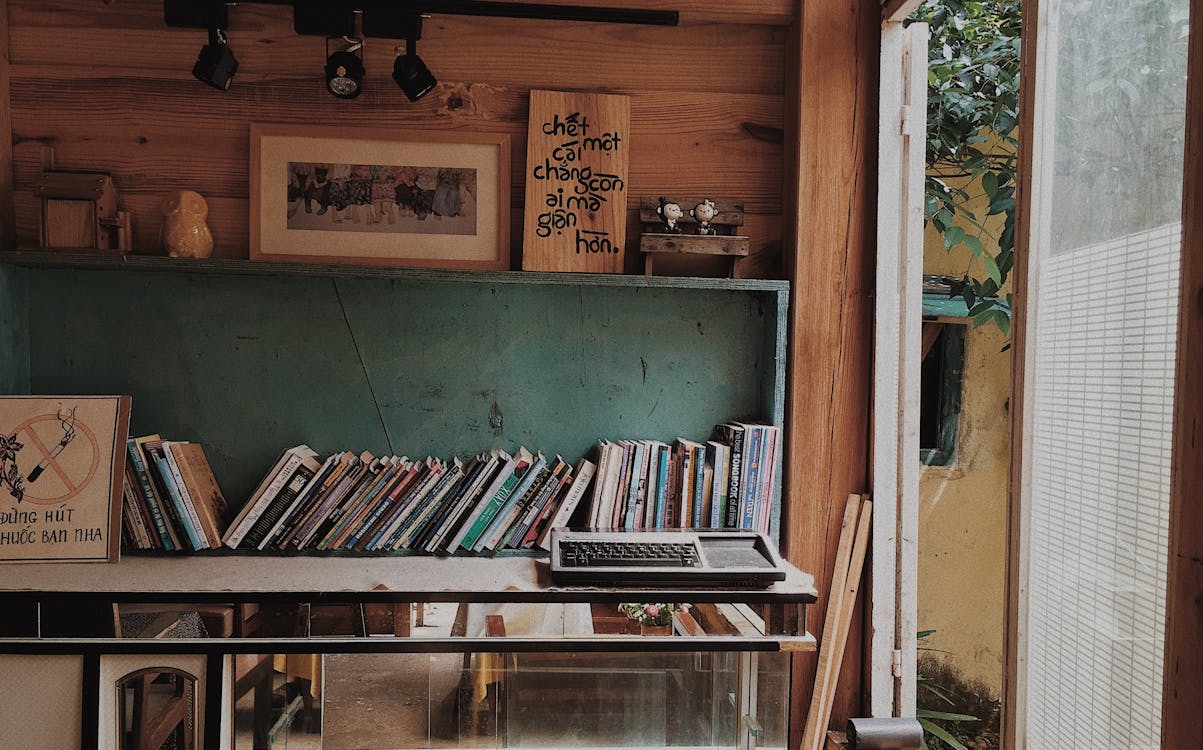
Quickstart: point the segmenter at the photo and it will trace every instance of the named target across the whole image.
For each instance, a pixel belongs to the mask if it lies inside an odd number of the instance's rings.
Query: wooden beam
[[[881,10],[878,0],[807,0],[800,4],[799,21],[789,32],[787,74],[787,174],[784,260],[792,286],[787,396],[783,546],[788,559],[811,574],[820,585],[820,606],[825,608],[846,497],[867,489],[872,347],[876,169],[877,81]],[[798,746],[816,668],[816,657],[807,654],[793,659],[790,745]],[[860,709],[861,648],[852,648],[843,664],[831,716],[840,724]],[[850,642],[861,643],[859,617],[854,617]],[[809,618],[817,626],[822,617]]]
[[[1203,747],[1203,716],[1198,707],[1203,704],[1203,490],[1203,346],[1203,204],[1203,85],[1203,34],[1194,33],[1189,42],[1185,158],[1183,197],[1183,239],[1181,256],[1177,370],[1175,392],[1173,446],[1171,470],[1166,627],[1162,719],[1162,749]],[[1203,0],[1191,0],[1191,19],[1203,18]]]
[[[938,338],[945,325],[941,322],[924,321],[922,325],[921,360],[925,360]]]
[[[902,22],[911,15],[918,6],[922,4],[923,0],[882,0],[882,22]]]

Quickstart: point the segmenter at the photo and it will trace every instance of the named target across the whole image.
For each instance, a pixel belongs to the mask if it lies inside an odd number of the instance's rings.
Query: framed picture
[[[251,125],[250,204],[250,258],[264,260],[506,270],[510,268],[509,245],[509,136],[505,134],[436,132],[256,124]]]
[[[4,396],[0,398],[0,561],[116,561],[119,555],[125,451],[131,402],[129,396]]]

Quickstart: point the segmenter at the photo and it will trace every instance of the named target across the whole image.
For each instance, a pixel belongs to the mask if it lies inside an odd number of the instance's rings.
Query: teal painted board
[[[286,278],[206,274],[39,269],[29,271],[30,373],[35,392],[126,393],[133,395],[133,434],[159,432],[174,439],[202,442],[231,501],[239,504],[283,448],[305,441],[321,453],[347,449],[425,456],[465,455],[497,446],[511,450],[520,445],[575,460],[600,438],[706,438],[715,423],[736,418],[774,419],[781,396],[764,394],[766,357],[778,347],[780,292],[466,283],[402,279]]]
[[[27,270],[0,264],[0,394],[29,394],[29,351],[28,347],[29,313],[26,282]]]

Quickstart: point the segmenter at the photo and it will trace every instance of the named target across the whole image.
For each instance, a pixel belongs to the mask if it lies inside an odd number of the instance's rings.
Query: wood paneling
[[[217,256],[245,256],[249,122],[283,122],[511,133],[512,139],[511,204],[522,208],[528,92],[532,88],[610,91],[632,97],[628,211],[636,213],[638,197],[666,191],[731,195],[746,201],[753,252],[737,269],[740,276],[763,276],[779,270],[782,164],[784,29],[767,25],[701,24],[670,28],[436,16],[427,23],[419,51],[442,83],[422,102],[408,103],[390,79],[393,47],[383,40],[369,40],[365,94],[355,101],[338,100],[324,93],[320,72],[325,50],[321,39],[295,36],[287,8],[246,4],[233,9],[231,43],[241,66],[229,92],[212,91],[190,78],[201,33],[164,27],[160,2],[132,0],[110,6],[81,0],[48,4],[23,1],[11,3],[13,133],[18,237],[22,244],[36,243],[36,218],[27,214],[44,144],[54,145],[57,167],[111,171],[133,216],[135,252],[156,252],[159,244],[158,202],[166,192],[180,188],[195,189],[208,199]],[[521,210],[515,211],[511,237],[521,239]]]
[[[786,456],[788,500],[783,538],[788,559],[814,575],[821,586],[818,605],[825,608],[842,517],[843,499],[867,488],[872,349],[877,72],[881,9],[877,0],[807,0],[801,6],[799,30],[800,58],[796,66],[800,104],[796,120],[786,127],[798,165],[796,182],[786,187],[797,203],[796,218],[787,228],[788,249],[783,255],[790,268],[792,290]],[[850,635],[832,711],[832,724],[839,727],[860,705],[861,637],[858,615]],[[793,697],[796,706],[808,705],[815,666],[814,657],[794,658]],[[791,718],[791,746],[800,738],[802,718],[796,710]],[[816,630],[820,617],[810,618]]]
[[[9,72],[9,44],[8,5],[6,0],[0,0],[0,133],[11,133],[11,114]],[[12,138],[0,139],[0,196],[11,195],[13,188],[13,163]],[[13,247],[16,235],[14,209],[11,200],[0,200],[0,246]]]
[[[1203,34],[1191,34],[1189,55],[1183,210],[1183,234],[1178,331],[1178,349],[1170,507],[1170,544],[1168,564],[1166,654],[1164,664],[1162,747],[1167,749],[1203,747],[1203,601],[1203,436],[1200,429],[1203,424],[1203,299]],[[1191,19],[1203,18],[1203,0],[1191,0]]]

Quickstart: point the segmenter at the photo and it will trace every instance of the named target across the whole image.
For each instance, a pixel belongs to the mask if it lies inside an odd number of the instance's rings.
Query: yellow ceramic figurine
[[[208,210],[207,204],[201,195],[193,191],[184,190],[170,193],[163,203],[161,211],[163,216],[162,237],[164,246],[170,256],[177,257],[208,258],[213,252],[213,241],[209,228],[205,222]]]

